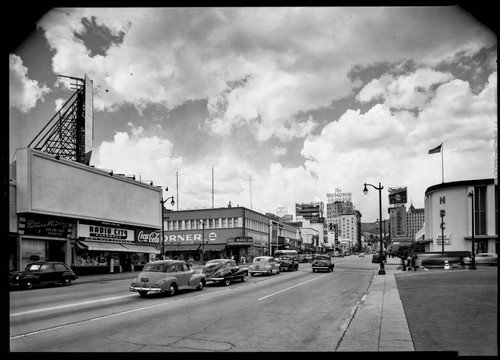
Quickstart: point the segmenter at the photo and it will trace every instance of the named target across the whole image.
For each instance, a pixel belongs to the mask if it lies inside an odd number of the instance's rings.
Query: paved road
[[[358,306],[340,344],[335,351],[340,352],[388,352],[395,354],[402,351],[406,354],[422,352],[440,352],[440,360],[450,357],[483,355],[488,356],[498,356],[497,304],[498,274],[498,267],[481,267],[476,270],[454,270],[432,269],[428,271],[402,272],[399,260],[390,258],[385,266],[387,275],[376,275],[362,301]],[[103,281],[122,278],[130,278],[131,273],[82,276],[76,281],[81,282]]]

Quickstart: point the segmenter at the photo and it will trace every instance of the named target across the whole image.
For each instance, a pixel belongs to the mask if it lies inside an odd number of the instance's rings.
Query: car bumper
[[[150,292],[161,292],[164,290],[158,287],[153,287],[135,286],[130,286],[128,291],[135,292],[145,291]]]
[[[226,279],[223,277],[209,277],[211,278],[206,278],[206,281],[213,281],[211,282],[222,281]]]
[[[250,270],[249,273],[252,274],[270,274],[271,272],[271,270]]]
[[[330,266],[313,266],[312,269],[329,269],[333,267]]]

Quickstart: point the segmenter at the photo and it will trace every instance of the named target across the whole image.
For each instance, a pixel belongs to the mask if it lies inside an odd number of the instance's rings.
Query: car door
[[[62,264],[54,264],[54,272],[53,281],[58,282],[62,281],[64,273],[67,271],[66,267]]]
[[[188,283],[191,276],[191,269],[190,271],[186,264],[177,264],[176,267],[176,275],[179,288],[183,288],[188,286]]]
[[[54,269],[53,264],[42,264],[39,271],[38,270],[38,274],[40,281],[40,283],[48,283],[56,281],[55,278],[55,273]]]

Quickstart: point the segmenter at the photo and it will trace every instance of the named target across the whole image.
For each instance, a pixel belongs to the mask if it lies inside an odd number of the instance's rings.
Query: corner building
[[[24,269],[28,263],[39,260],[44,261],[62,261],[71,266],[78,275],[114,272],[131,270],[134,263],[136,270],[159,253],[161,218],[161,189],[141,182],[100,169],[29,148],[16,150],[16,160],[10,165],[9,198],[9,237],[8,241],[9,267],[12,270]]]
[[[240,262],[243,256],[248,263],[255,257],[269,254],[270,242],[270,220],[267,216],[244,207],[227,207],[218,208],[183,210],[164,212],[164,233],[162,245],[167,257],[187,260],[191,259],[197,261],[233,257]]]

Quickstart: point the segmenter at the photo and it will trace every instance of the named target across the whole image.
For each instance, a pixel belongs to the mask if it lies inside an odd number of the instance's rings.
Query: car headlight
[[[21,279],[20,278],[20,276],[18,275],[14,278],[17,280]]]

